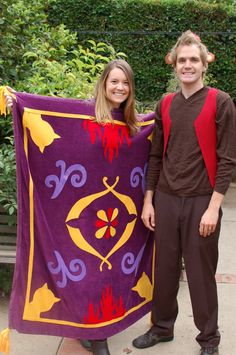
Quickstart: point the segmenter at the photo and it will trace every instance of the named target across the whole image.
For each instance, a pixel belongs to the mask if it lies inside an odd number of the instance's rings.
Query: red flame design
[[[113,297],[113,292],[111,286],[107,286],[103,291],[99,306],[95,306],[91,303],[89,303],[88,312],[88,317],[84,316],[84,322],[87,324],[92,324],[99,323],[111,320],[112,319],[118,318],[124,315],[126,310],[125,309],[123,305],[123,301],[122,296],[120,296],[118,301],[116,301]]]
[[[125,142],[129,145],[131,144],[131,140],[129,136],[129,130],[127,126],[123,126],[109,123],[104,125],[104,126],[92,121],[85,120],[83,124],[84,129],[88,130],[90,134],[90,139],[92,144],[94,144],[97,136],[101,139],[105,157],[108,158],[109,162],[112,162],[113,158],[118,156],[119,147]]]

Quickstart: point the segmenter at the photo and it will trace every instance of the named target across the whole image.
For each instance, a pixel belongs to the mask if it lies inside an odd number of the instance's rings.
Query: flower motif
[[[116,233],[116,229],[113,227],[116,227],[118,223],[117,217],[118,213],[118,209],[116,207],[113,211],[113,209],[108,207],[107,212],[104,210],[99,210],[97,213],[97,217],[100,218],[96,221],[95,225],[98,229],[96,233],[95,234],[96,238],[100,239],[103,237],[107,239],[111,238],[109,237],[114,237]]]

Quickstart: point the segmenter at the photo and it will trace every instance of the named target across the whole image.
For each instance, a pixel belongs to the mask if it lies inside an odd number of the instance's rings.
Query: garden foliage
[[[236,100],[236,82],[235,78],[236,72],[236,2],[232,0],[223,1],[211,0],[205,1],[187,0],[99,0],[95,2],[91,0],[56,0],[49,0],[48,19],[53,24],[64,23],[68,29],[77,30],[79,42],[89,37],[111,43],[118,50],[125,52],[134,70],[135,75],[138,101],[152,101],[158,99],[166,90],[172,69],[164,63],[164,57],[175,42],[177,37],[184,31],[189,29],[199,34],[202,40],[216,56],[216,61],[209,66],[209,72],[215,79],[222,90],[230,93],[232,97]]]
[[[125,57],[124,53],[117,53],[112,46],[99,41],[89,40],[85,41],[83,45],[78,43],[76,34],[66,29],[63,24],[53,27],[48,24],[46,2],[41,0],[33,0],[29,2],[25,0],[9,1],[3,0],[0,9],[0,36],[1,40],[0,53],[0,72],[1,84],[7,84],[19,91],[25,91],[45,95],[65,97],[82,98],[92,97],[95,83],[106,63],[117,57]],[[15,164],[12,119],[11,115],[5,119],[1,116],[0,123],[0,203],[12,216],[16,211],[17,205],[16,201]]]

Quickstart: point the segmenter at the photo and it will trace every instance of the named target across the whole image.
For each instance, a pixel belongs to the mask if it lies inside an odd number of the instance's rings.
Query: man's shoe
[[[218,347],[202,347],[200,351],[200,355],[218,355],[219,353]]]
[[[83,347],[87,350],[91,352],[92,352],[92,344],[91,340],[83,339],[79,339],[80,342]]]
[[[107,339],[103,340],[93,340],[91,341],[92,345],[92,349],[93,355],[110,355],[110,353],[108,348]]]
[[[173,335],[169,336],[160,336],[156,334],[150,329],[149,331],[135,339],[134,339],[132,343],[134,347],[141,349],[151,347],[161,342],[168,342],[173,340],[174,338],[174,336]]]

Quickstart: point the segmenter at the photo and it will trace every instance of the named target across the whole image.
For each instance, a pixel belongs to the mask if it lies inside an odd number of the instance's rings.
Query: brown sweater
[[[170,116],[172,124],[166,153],[162,161],[163,149],[163,132],[161,115],[160,111],[161,101],[157,104],[156,115],[156,121],[154,132],[147,173],[147,180],[146,189],[154,191],[157,187],[161,191],[180,196],[191,196],[211,194],[212,190],[199,145],[197,139],[194,126],[194,121],[200,113],[208,92],[209,87],[204,87],[186,99],[181,92],[178,92],[173,99],[170,110]],[[217,95],[217,109],[216,118],[217,140],[217,158],[218,162],[216,178],[216,182],[214,190],[220,193],[225,194],[229,186],[236,163],[236,110],[234,104],[229,95],[224,92],[219,91]]]

